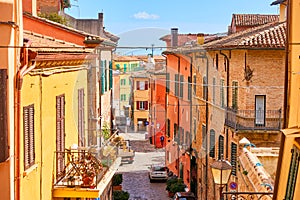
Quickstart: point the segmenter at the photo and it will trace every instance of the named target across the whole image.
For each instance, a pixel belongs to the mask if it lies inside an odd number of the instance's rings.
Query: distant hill
[[[154,47],[164,47],[166,46],[165,42],[164,42],[158,39],[165,35],[170,34],[170,30],[163,29],[157,28],[141,28],[143,29],[138,29],[122,33],[117,36],[121,38],[120,39],[118,43],[118,47],[116,52],[121,55],[135,55],[148,54],[152,53],[152,45],[154,46],[153,51],[155,55],[161,54],[161,51],[165,50],[163,49],[158,49]],[[144,49],[132,48],[120,48],[123,47],[150,47],[149,49],[143,48]]]

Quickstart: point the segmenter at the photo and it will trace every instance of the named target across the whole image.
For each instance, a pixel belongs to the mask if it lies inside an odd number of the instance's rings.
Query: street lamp
[[[232,168],[231,164],[226,160],[225,161],[222,157],[221,159],[216,161],[211,165],[213,178],[215,184],[219,184],[220,188],[220,199],[223,200],[222,189],[223,191],[224,184],[225,186],[228,182],[229,178],[231,174]]]

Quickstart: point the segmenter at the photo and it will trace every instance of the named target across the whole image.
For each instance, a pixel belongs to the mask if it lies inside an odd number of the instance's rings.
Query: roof
[[[271,22],[278,22],[279,20],[279,15],[275,15],[259,14],[233,14],[232,19],[236,26],[256,26],[265,24]]]
[[[56,52],[54,53],[63,52],[82,53],[88,53],[92,52],[92,49],[88,49],[83,46],[78,45],[61,40],[55,39],[55,38],[39,34],[24,30],[23,32],[23,36],[25,39],[29,39],[31,42],[30,48],[34,51],[41,52]]]
[[[277,0],[271,3],[271,7],[272,5],[276,5],[281,4],[287,0]]]
[[[263,25],[259,26],[235,33],[221,39],[210,42],[202,45],[203,48],[207,49],[211,49],[234,48],[285,48],[286,32],[286,26],[285,22],[274,22]]]

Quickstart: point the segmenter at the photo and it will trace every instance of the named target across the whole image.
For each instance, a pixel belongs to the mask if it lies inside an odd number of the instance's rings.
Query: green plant
[[[109,126],[107,122],[104,122],[103,126],[102,127],[102,135],[104,138],[106,140],[110,138],[110,130]]]
[[[168,179],[166,183],[166,190],[169,191],[170,191],[170,189],[171,185],[177,182],[178,182],[178,178],[172,177]]]
[[[122,174],[114,174],[112,181],[112,185],[114,186],[121,185],[122,181],[123,181],[123,177]]]
[[[45,18],[52,21],[65,25],[69,24],[68,23],[67,19],[64,17],[56,13],[48,13],[50,14],[45,13],[41,13],[37,15],[40,17]]]
[[[178,181],[172,184],[171,184],[169,192],[173,193],[180,192],[184,192],[186,187],[187,186],[183,183],[182,179],[178,179]]]
[[[243,172],[244,175],[247,175],[248,173],[247,169],[246,171],[245,169]]]
[[[124,191],[113,191],[113,199],[116,200],[128,200],[130,196],[130,194],[128,192]]]

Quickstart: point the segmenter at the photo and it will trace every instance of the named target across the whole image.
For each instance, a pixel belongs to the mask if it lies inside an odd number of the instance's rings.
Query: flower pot
[[[115,185],[117,186],[113,186],[113,191],[117,191],[122,190],[122,185]]]

